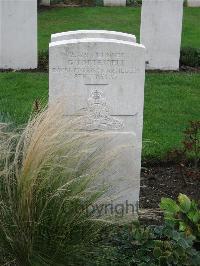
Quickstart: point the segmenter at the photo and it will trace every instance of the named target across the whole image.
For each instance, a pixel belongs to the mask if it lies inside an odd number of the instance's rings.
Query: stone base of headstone
[[[137,150],[140,150],[140,147],[137,147],[138,144],[136,140],[136,136],[134,132],[120,132],[111,131],[107,132],[96,133],[84,132],[81,134],[91,134],[91,138],[95,138],[95,133],[97,136],[97,140],[93,146],[88,146],[88,154],[93,153],[97,150],[97,158],[94,154],[95,159],[93,165],[91,165],[91,173],[97,171],[97,175],[91,185],[91,190],[97,189],[98,191],[104,190],[103,194],[93,208],[94,215],[104,217],[112,215],[112,217],[125,216],[137,217],[138,211],[140,183],[140,162]],[[89,176],[90,172],[88,172]]]
[[[111,160],[109,167],[105,169],[105,173],[103,174],[102,179],[110,188],[107,193],[108,197],[107,204],[111,204],[112,208],[110,209],[111,213],[113,211],[115,212],[111,214],[119,215],[121,211],[121,216],[130,214],[132,215],[136,215],[139,201],[140,179],[140,170],[137,173],[136,169],[140,169],[140,159],[138,161],[137,142],[136,136],[134,132],[112,132],[112,139],[105,148],[105,151],[111,151]],[[112,157],[113,152],[113,159]]]
[[[126,0],[104,0],[104,6],[126,6]]]

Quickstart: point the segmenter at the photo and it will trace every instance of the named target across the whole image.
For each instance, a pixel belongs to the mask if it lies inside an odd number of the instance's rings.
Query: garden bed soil
[[[158,209],[160,201],[162,197],[168,197],[173,199],[177,199],[179,192],[185,194],[199,203],[200,203],[200,169],[195,170],[189,167],[182,169],[180,165],[162,166],[151,166],[142,169],[141,177],[140,200],[140,209]]]

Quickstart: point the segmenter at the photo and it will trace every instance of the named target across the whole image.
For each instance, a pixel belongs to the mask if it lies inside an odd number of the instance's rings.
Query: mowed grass
[[[155,74],[147,74],[146,78],[145,95],[144,122],[144,141],[148,140],[151,142],[144,143],[143,154],[146,157],[164,157],[168,151],[181,146],[183,135],[183,131],[191,120],[199,120],[200,116],[200,74],[178,73],[165,73],[161,74],[157,73]]]
[[[38,17],[39,35],[39,50],[44,50],[48,49],[48,45],[50,41],[50,37],[52,33],[54,33],[72,30],[85,29],[99,29],[112,30],[130,33],[135,34],[139,43],[140,22],[140,18],[141,8],[132,8],[128,7],[124,8],[116,7],[108,8],[110,7],[86,7],[84,8],[58,8],[40,12]],[[200,47],[200,8],[192,8],[184,8],[183,26],[182,43],[182,47],[191,47],[196,48]]]
[[[48,87],[48,75],[45,73],[14,73],[8,72],[10,73],[0,73],[0,121],[4,121],[7,122],[11,121],[15,124],[19,125],[27,122],[30,114],[32,110],[33,104],[36,99],[40,99],[43,103],[47,101]]]
[[[189,120],[195,120],[199,119],[200,103],[200,75],[195,73],[191,74],[187,73],[147,73],[146,77],[145,94],[144,126],[143,147],[143,158],[163,158],[166,154],[169,151],[180,146],[182,138],[182,132],[185,128]],[[11,121],[15,124],[21,125],[28,120],[35,99],[41,99],[44,103],[48,98],[48,74],[42,73],[0,73],[0,121]]]

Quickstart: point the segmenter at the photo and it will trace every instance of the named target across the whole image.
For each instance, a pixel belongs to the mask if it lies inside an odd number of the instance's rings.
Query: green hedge
[[[194,48],[186,47],[181,49],[180,64],[182,66],[196,67],[200,67],[200,48]]]
[[[61,3],[70,4],[76,4],[84,6],[103,6],[104,4],[103,5],[103,0],[51,0],[51,4],[57,4]],[[140,6],[142,4],[142,0],[127,0],[126,3],[127,1],[127,6]],[[38,3],[42,2],[40,1],[42,0],[38,0]]]
[[[51,0],[51,4],[57,4],[62,3],[71,5],[69,4],[75,4],[85,6],[89,6],[87,5],[92,6],[94,6],[96,1],[94,0]]]
[[[51,4],[65,3],[66,4],[77,4],[81,5],[85,6],[83,5],[89,6],[87,5],[96,6],[94,5],[99,6],[103,6],[103,0],[51,0]],[[142,0],[126,0],[127,4],[127,6],[141,6],[142,4]],[[187,6],[187,0],[184,0],[184,6]],[[38,1],[38,5],[41,1],[41,0],[36,0]]]
[[[200,48],[193,48],[187,47],[181,49],[180,62],[180,66],[192,67],[196,68],[200,68]],[[39,56],[38,69],[42,71],[48,71],[49,57],[48,50],[44,50],[39,52]]]

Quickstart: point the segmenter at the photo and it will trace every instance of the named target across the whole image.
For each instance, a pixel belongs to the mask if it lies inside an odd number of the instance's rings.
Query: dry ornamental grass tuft
[[[8,265],[47,265],[78,265],[95,249],[93,244],[100,231],[108,225],[103,219],[96,219],[88,212],[88,208],[103,196],[105,188],[94,186],[94,179],[109,163],[111,155],[104,152],[101,146],[102,137],[105,144],[105,136],[100,132],[91,133],[79,131],[80,118],[72,118],[62,115],[62,105],[46,108],[32,117],[25,128],[17,133],[7,133],[6,124],[0,124],[0,242],[0,265]],[[107,134],[107,141],[109,141],[109,134]]]

